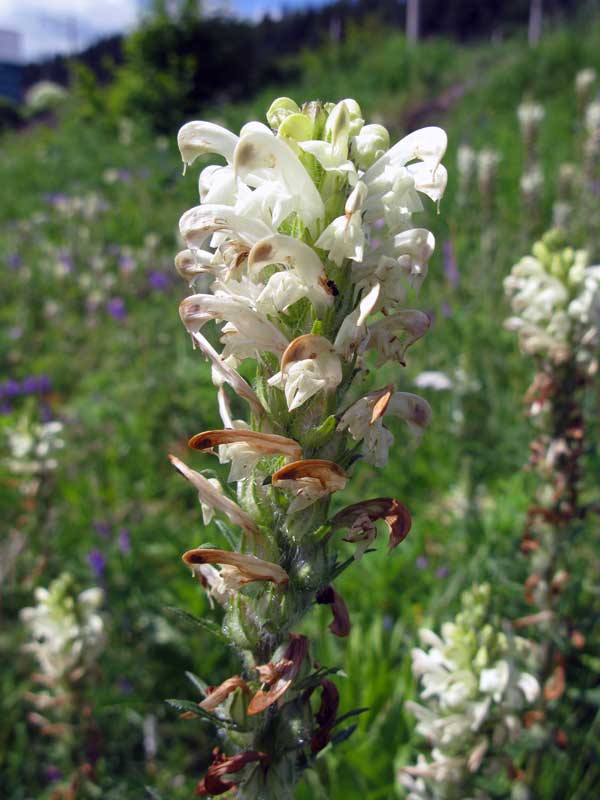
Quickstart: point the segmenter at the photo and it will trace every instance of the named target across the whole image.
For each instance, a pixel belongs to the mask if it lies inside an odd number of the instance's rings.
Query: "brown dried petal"
[[[169,459],[177,471],[193,484],[202,502],[223,513],[235,524],[239,525],[247,532],[255,535],[259,534],[258,528],[249,515],[245,512],[234,502],[217,491],[213,485],[202,475],[189,467],[174,455],[170,454]]]
[[[355,520],[367,516],[372,522],[382,519],[389,528],[389,552],[401,543],[409,533],[411,525],[411,517],[407,508],[397,500],[392,498],[377,498],[350,505],[336,514],[331,522],[333,531],[340,528],[351,528]],[[346,539],[352,541],[351,536]]]
[[[266,664],[253,667],[252,669],[258,673],[259,679],[263,684],[271,685],[277,681],[292,666],[293,662],[288,659],[283,659],[275,663],[269,662]]]
[[[339,707],[339,693],[336,686],[331,680],[324,678],[321,682],[322,693],[320,706],[315,716],[316,721],[319,723],[319,728],[316,730],[311,739],[311,749],[313,753],[317,753],[321,750],[329,743],[331,731],[335,724],[337,712]]]
[[[185,552],[181,559],[191,567],[201,564],[217,564],[230,566],[239,573],[241,584],[257,581],[270,581],[279,586],[285,586],[289,581],[289,576],[279,565],[264,560],[252,555],[210,548],[198,548]]]
[[[242,442],[248,445],[257,452],[267,455],[282,455],[295,459],[300,459],[302,455],[302,448],[295,440],[274,434],[269,434],[246,430],[230,429],[204,431],[195,435],[189,440],[188,444],[191,448],[202,451],[210,451],[221,445],[227,445]]]
[[[241,676],[236,675],[227,679],[217,687],[212,687],[207,690],[207,696],[203,701],[199,703],[199,707],[209,712],[213,711],[224,702],[227,697],[238,688],[240,688],[247,692],[249,691],[248,685]]]
[[[561,664],[557,664],[554,669],[553,673],[547,681],[544,687],[544,698],[549,701],[557,700],[561,697],[565,690],[566,684],[566,674],[564,666]]]
[[[274,473],[272,477],[272,485],[276,487],[279,481],[296,481],[305,478],[312,478],[318,481],[323,488],[330,492],[334,492],[344,488],[347,481],[347,476],[343,469],[334,462],[322,459],[308,459],[296,461],[286,465]]]
[[[373,406],[370,424],[372,425],[384,416],[391,398],[394,393],[394,387],[392,383],[383,389],[371,395],[379,395]]]
[[[254,695],[248,707],[248,715],[254,715],[260,713],[277,701],[288,689],[297,675],[308,652],[308,640],[305,636],[290,634],[291,641],[282,658],[291,662],[290,666],[282,673],[266,692],[261,689]]]
[[[349,635],[351,628],[351,623],[347,607],[341,595],[330,585],[319,591],[316,596],[317,603],[331,605],[333,616],[333,621],[329,627],[330,631],[335,635],[339,637],[345,637]]]
[[[213,796],[223,794],[236,786],[235,782],[221,780],[222,775],[238,772],[246,765],[253,762],[260,762],[264,768],[270,763],[270,758],[266,753],[255,751],[248,751],[226,758],[216,747],[213,751],[213,762],[204,777],[197,786],[195,792],[195,796]]]

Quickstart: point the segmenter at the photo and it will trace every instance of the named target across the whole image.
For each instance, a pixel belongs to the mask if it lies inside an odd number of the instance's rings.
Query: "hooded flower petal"
[[[310,459],[293,462],[283,467],[272,475],[272,484],[275,488],[292,490],[295,496],[289,506],[288,513],[295,513],[311,505],[324,496],[343,489],[347,483],[348,477],[341,467],[330,461],[319,459]]]
[[[273,231],[265,222],[245,215],[239,215],[231,206],[219,204],[205,204],[190,209],[180,218],[179,227],[181,235],[190,249],[202,248],[210,236],[217,232],[224,232],[250,246],[270,235]]]
[[[228,130],[214,123],[201,121],[192,121],[182,126],[178,133],[177,140],[184,165],[191,165],[198,156],[215,153],[221,155],[231,164],[233,154],[238,141],[239,137]]]
[[[222,566],[234,568],[239,585],[257,581],[271,581],[279,587],[285,587],[289,581],[287,573],[278,565],[264,560],[252,555],[209,548],[197,548],[188,551],[182,556],[182,560],[192,568],[204,564],[218,564]]]
[[[234,155],[234,167],[238,175],[243,178],[251,171],[262,168],[273,174],[273,179],[281,181],[294,197],[299,216],[311,230],[324,214],[323,203],[319,192],[297,156],[286,142],[266,132],[256,131],[243,136],[237,145]]]
[[[282,436],[257,432],[249,430],[230,429],[206,431],[198,434],[191,438],[188,443],[191,448],[206,452],[212,452],[215,447],[219,447],[219,458],[222,464],[231,460],[232,467],[229,477],[229,481],[236,481],[247,477],[256,463],[266,456],[284,456],[293,460],[301,458],[302,450],[299,444],[293,440]]]
[[[308,639],[304,636],[290,634],[291,641],[284,653],[282,659],[287,665],[279,670],[270,670],[271,681],[267,691],[261,689],[254,695],[248,707],[248,712],[250,716],[260,713],[279,700],[290,687],[293,681],[298,674],[308,653]],[[265,675],[261,671],[258,667],[259,674]],[[270,665],[270,667],[278,667],[276,665]]]
[[[233,335],[239,336],[244,344],[239,358],[248,350],[257,356],[264,351],[281,356],[288,346],[288,341],[278,328],[252,307],[252,301],[246,297],[238,295],[229,295],[219,292],[219,294],[195,294],[184,299],[180,305],[180,316],[188,332],[197,333],[209,320],[228,321],[228,326],[224,332],[229,343],[229,349],[235,353],[236,348],[230,341]]]
[[[326,286],[326,274],[322,263],[314,249],[294,237],[275,234],[256,243],[252,248],[248,257],[248,272],[258,274],[269,265],[282,265],[286,268],[294,270],[305,283]]]
[[[201,503],[208,505],[225,514],[233,523],[242,527],[245,532],[256,535],[260,532],[252,519],[234,502],[215,489],[208,479],[199,473],[193,470],[173,455],[169,455],[171,462],[178,472],[190,481],[197,490]],[[197,563],[213,563],[208,561],[198,561]]]

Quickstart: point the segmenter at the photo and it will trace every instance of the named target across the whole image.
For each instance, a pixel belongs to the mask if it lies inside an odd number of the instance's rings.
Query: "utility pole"
[[[406,9],[406,34],[407,44],[410,46],[414,46],[418,43],[419,37],[419,8],[420,0],[407,0]]]
[[[543,13],[543,0],[530,0],[530,10],[528,35],[529,45],[533,47],[539,43],[541,37]]]

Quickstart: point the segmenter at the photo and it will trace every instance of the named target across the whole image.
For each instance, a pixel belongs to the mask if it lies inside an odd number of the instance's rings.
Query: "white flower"
[[[313,229],[324,214],[324,208],[319,192],[297,156],[286,142],[264,131],[253,131],[242,136],[236,147],[234,154],[234,167],[238,175],[244,179],[255,169],[264,169],[272,176],[272,180],[282,185],[293,198],[295,207],[300,217],[309,228]]]
[[[313,334],[307,334],[292,341],[283,355],[281,361],[281,370],[269,379],[269,385],[279,388],[284,391],[289,412],[299,407],[307,400],[320,391],[331,391],[339,385],[342,379],[341,361],[333,346],[326,338]]]
[[[367,192],[367,187],[363,182],[359,181],[348,198],[345,208],[345,214],[333,220],[316,241],[315,246],[329,251],[329,258],[340,267],[346,257],[355,261],[361,261],[363,257],[365,237],[361,216],[361,211]]]
[[[425,371],[418,374],[414,380],[414,384],[421,389],[432,389],[436,391],[448,390],[452,388],[454,384],[451,378],[446,373],[439,371]]]

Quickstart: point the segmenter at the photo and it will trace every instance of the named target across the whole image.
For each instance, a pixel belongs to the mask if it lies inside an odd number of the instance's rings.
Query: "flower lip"
[[[298,673],[308,653],[308,638],[302,635],[290,634],[291,641],[283,656],[282,661],[286,661],[289,665],[272,671],[273,680],[267,692],[260,688],[249,703],[247,711],[250,716],[260,713],[273,704],[288,690]]]
[[[198,433],[189,440],[188,445],[193,449],[205,452],[209,452],[220,445],[225,445],[239,443],[245,443],[260,453],[276,455],[282,455],[296,459],[302,458],[302,448],[296,441],[280,435],[262,433],[250,430],[228,429],[221,430],[211,430]]]
[[[346,507],[336,514],[331,521],[332,529],[349,528],[350,532],[343,540],[352,542],[360,540],[360,530],[352,531],[353,527],[363,519],[368,519],[372,523],[380,519],[385,522],[389,530],[389,543],[388,552],[390,552],[406,538],[410,530],[412,522],[410,513],[404,505],[394,498],[385,497],[359,502]]]
[[[290,580],[286,571],[278,565],[264,560],[252,555],[212,548],[196,548],[183,553],[182,560],[190,567],[203,564],[217,564],[234,568],[238,574],[240,585],[256,581],[271,581],[279,587],[285,587]]]

